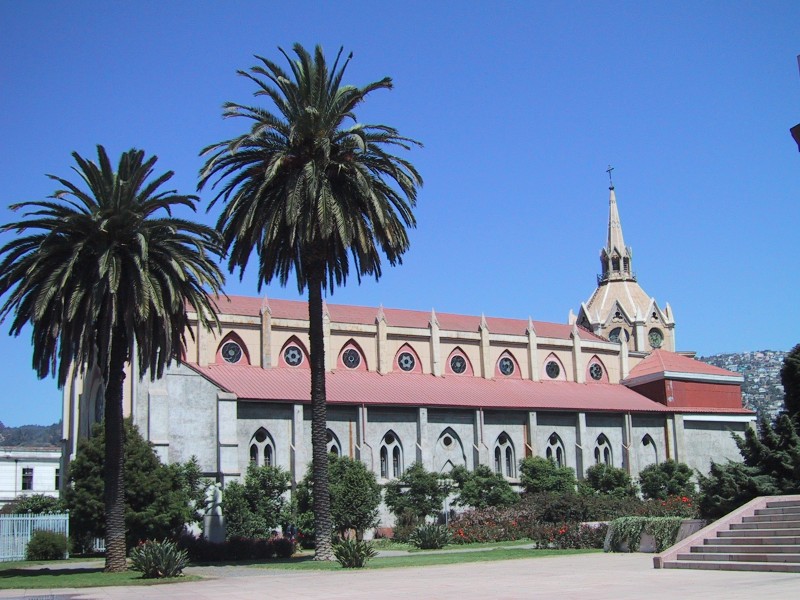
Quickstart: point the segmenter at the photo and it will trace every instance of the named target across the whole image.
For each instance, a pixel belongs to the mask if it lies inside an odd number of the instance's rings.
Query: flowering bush
[[[697,505],[692,497],[683,495],[685,496],[670,496],[662,500],[654,499],[642,502],[642,506],[641,510],[634,513],[638,516],[657,517],[669,517],[698,518],[699,513]]]

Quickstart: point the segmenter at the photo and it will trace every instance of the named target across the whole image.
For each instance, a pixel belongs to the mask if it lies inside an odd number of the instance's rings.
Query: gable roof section
[[[405,406],[563,411],[654,413],[691,412],[713,412],[736,413],[743,411],[687,408],[673,409],[653,401],[621,385],[607,384],[581,384],[570,382],[536,382],[524,380],[489,380],[476,377],[454,376],[437,377],[426,374],[393,373],[382,375],[375,372],[353,372],[337,370],[326,374],[327,399],[329,404],[362,404],[370,406]],[[310,383],[308,370],[278,367],[267,369],[255,366],[221,365],[200,366],[190,363],[183,363],[224,390],[234,394],[242,401],[281,401],[306,403],[310,401]]]
[[[745,379],[741,374],[730,371],[675,353],[663,350],[655,350],[631,370],[629,376],[622,382],[626,385],[635,386],[661,379],[679,380],[741,385]]]

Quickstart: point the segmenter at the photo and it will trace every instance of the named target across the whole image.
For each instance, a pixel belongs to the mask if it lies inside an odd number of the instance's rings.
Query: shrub
[[[348,530],[354,530],[359,539],[363,537],[364,531],[376,525],[381,498],[381,486],[377,483],[376,476],[360,461],[329,453],[329,484],[330,510],[333,527],[343,538]],[[299,484],[294,497],[294,521],[303,535],[300,539],[305,548],[309,544],[314,545],[313,487],[313,468],[309,463],[305,477]]]
[[[373,547],[371,543],[355,539],[342,539],[334,543],[333,548],[334,554],[337,560],[343,568],[363,568],[369,560],[377,555],[377,551]]]
[[[569,549],[602,548],[608,528],[607,524],[600,524],[594,525],[575,523],[554,524],[550,523],[539,523],[530,528],[528,536],[539,548]]]
[[[287,520],[287,509],[284,494],[289,489],[290,475],[280,468],[268,466],[258,466],[251,461],[248,468],[244,484],[232,482],[225,487],[222,506],[225,517],[227,538],[240,537],[254,539],[268,539],[276,528]]]
[[[168,540],[160,541],[149,540],[140,544],[131,551],[131,569],[142,573],[142,578],[148,579],[153,578],[169,578],[181,576],[183,570],[188,564],[188,553],[173,542]]]
[[[405,471],[400,478],[389,483],[386,487],[385,502],[387,506],[396,516],[409,511],[414,514],[421,520],[429,516],[437,515],[442,509],[443,502],[449,492],[438,473],[429,472],[419,463],[414,463]]]
[[[68,546],[67,538],[62,534],[46,530],[35,530],[32,535],[27,547],[26,554],[27,560],[60,560],[66,557]]]
[[[396,515],[395,525],[392,533],[392,537],[395,541],[404,542],[409,541],[410,537],[413,533],[424,521],[423,519],[418,516],[413,512],[409,510],[405,510]]]
[[[601,463],[592,466],[587,470],[585,484],[592,490],[597,493],[604,494],[609,494],[620,497],[629,496],[635,496],[637,492],[636,488],[627,472],[624,469]]]
[[[639,473],[639,484],[644,498],[649,499],[665,500],[670,496],[692,497],[696,492],[696,487],[692,480],[693,473],[689,465],[671,460],[667,460],[663,462],[647,466]]]
[[[626,544],[629,552],[635,552],[639,549],[642,533],[648,533],[654,537],[656,552],[661,552],[675,543],[682,520],[680,517],[623,517],[613,521],[610,525],[611,532],[609,546],[611,551],[619,551],[622,545]]]
[[[507,480],[501,474],[493,472],[487,465],[478,465],[472,472],[462,466],[455,467],[450,474],[450,478],[455,482],[458,495],[455,501],[455,505],[468,506],[475,508],[502,507],[514,505],[518,502],[519,496],[511,487]]]
[[[42,494],[34,494],[27,496],[19,496],[11,503],[10,512],[13,514],[25,514],[29,513],[33,514],[52,513],[63,512],[65,508],[63,503],[60,499]]]
[[[576,482],[575,473],[571,468],[558,466],[552,459],[536,456],[524,458],[520,463],[521,482],[526,492],[533,493],[543,492],[570,493],[575,492]]]
[[[288,558],[292,556],[297,548],[291,539],[279,537],[267,539],[254,539],[235,537],[220,543],[213,543],[204,538],[188,535],[181,538],[179,544],[182,549],[186,550],[192,562],[214,562],[236,560],[262,560],[276,557],[283,558]]]
[[[450,540],[450,532],[447,526],[436,525],[432,524],[423,524],[416,528],[413,533],[409,536],[409,542],[416,547],[422,549],[440,549],[446,546]]]

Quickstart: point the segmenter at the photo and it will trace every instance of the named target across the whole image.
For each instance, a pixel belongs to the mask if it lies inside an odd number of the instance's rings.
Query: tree
[[[785,414],[778,417],[773,428],[764,418],[759,422],[758,429],[747,429],[744,437],[734,436],[744,463],[730,462],[720,465],[712,461],[709,476],[698,475],[700,494],[700,512],[704,518],[717,518],[758,496],[800,494],[800,437],[791,418]]]
[[[494,472],[487,465],[478,465],[472,472],[462,466],[455,467],[450,473],[450,477],[454,482],[458,495],[454,503],[460,506],[467,506],[479,509],[490,507],[507,507],[517,503],[520,498],[503,476]]]
[[[358,539],[362,539],[364,531],[375,526],[377,522],[382,489],[375,476],[361,461],[329,454],[330,502],[333,528],[343,537],[350,530],[354,530]],[[297,495],[297,510],[303,523],[313,522],[313,500],[314,486],[312,465],[309,465],[305,478],[298,486]]]
[[[258,289],[276,279],[285,286],[293,272],[300,293],[308,289],[312,419],[312,458],[315,493],[316,560],[332,560],[326,425],[326,401],[322,293],[345,284],[352,265],[359,281],[365,275],[381,276],[382,253],[391,265],[399,264],[410,243],[405,228],[416,225],[412,211],[422,179],[411,163],[390,153],[396,146],[407,150],[419,142],[403,137],[391,126],[358,124],[354,110],[373,91],[393,87],[388,77],[359,88],[341,83],[352,55],[342,62],[341,48],[330,70],[319,45],[312,56],[299,44],[293,45],[296,61],[279,49],[290,65],[290,74],[266,58],[256,57],[261,64],[238,73],[252,81],[271,104],[268,108],[225,103],[224,117],[243,117],[253,122],[250,130],[240,136],[208,146],[201,152],[208,159],[200,174],[199,191],[213,178],[213,186],[222,185],[209,208],[220,200],[225,206],[217,222],[228,257],[228,268],[242,275],[254,251],[258,256]]]
[[[10,333],[18,336],[26,325],[32,326],[33,366],[40,378],[53,374],[62,387],[72,375],[96,364],[105,381],[105,468],[106,571],[126,570],[125,546],[122,399],[125,365],[137,359],[140,374],[160,378],[166,365],[184,354],[188,303],[194,307],[202,324],[208,327],[217,321],[204,285],[218,292],[223,277],[211,256],[220,253],[219,237],[213,229],[172,216],[173,209],[183,206],[194,211],[197,198],[158,189],[174,175],[170,171],[150,180],[157,158],[135,149],[123,153],[115,172],[103,147],[97,146],[98,164],[72,153],[81,185],[50,175],[60,186],[49,199],[11,205],[12,210],[25,209],[22,220],[4,225],[0,231],[18,234],[0,249],[0,295],[9,294],[0,311],[2,319],[14,314]]]
[[[696,492],[696,486],[692,480],[693,472],[689,465],[671,460],[667,460],[661,463],[648,465],[639,473],[639,484],[643,495],[645,499],[665,500],[668,496],[693,496]]]
[[[130,549],[140,542],[150,539],[178,538],[185,526],[200,520],[196,510],[197,499],[205,494],[205,482],[191,474],[200,472],[195,460],[186,463],[165,465],[161,463],[151,444],[143,438],[128,418],[124,423],[125,433],[123,452],[125,486],[124,509],[126,532],[126,548]],[[105,476],[105,433],[103,427],[99,424],[94,426],[91,437],[80,441],[77,453],[69,472],[69,485],[65,490],[65,503],[70,512],[70,518],[73,530],[79,537],[99,537],[104,535],[106,526],[104,496]]]
[[[526,492],[531,493],[545,492],[566,493],[574,493],[577,482],[574,471],[568,467],[560,467],[551,459],[538,456],[533,456],[524,458],[520,463],[521,482]]]
[[[449,492],[447,485],[437,473],[426,471],[421,463],[415,462],[409,468],[405,470],[400,478],[390,482],[386,487],[385,502],[388,508],[398,517],[404,513],[412,515],[421,521],[427,517],[437,515],[442,509],[443,503]]]
[[[800,344],[798,344],[785,356],[780,375],[782,384],[784,389],[784,400],[785,408],[790,417],[797,421],[800,410]]]
[[[596,493],[613,495],[618,497],[633,496],[637,496],[637,490],[630,477],[624,469],[611,466],[604,463],[600,463],[590,466],[586,473],[585,485]]]
[[[7,505],[9,514],[29,514],[56,513],[64,511],[64,504],[61,499],[41,494],[34,494],[26,496],[18,496],[13,502]]]
[[[237,537],[252,538],[268,538],[286,519],[287,504],[285,494],[289,490],[290,480],[289,473],[279,468],[266,465],[260,467],[251,461],[248,468],[244,484],[233,481],[227,485],[224,492],[222,506],[225,515],[226,533],[227,538]]]

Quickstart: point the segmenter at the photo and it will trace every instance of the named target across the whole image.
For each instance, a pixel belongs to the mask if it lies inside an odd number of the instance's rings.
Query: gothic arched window
[[[275,466],[275,449],[274,442],[271,436],[265,428],[260,427],[251,438],[249,446],[249,451],[250,461],[255,463],[259,466]]]
[[[548,446],[545,454],[547,458],[552,460],[560,467],[566,466],[566,459],[563,441],[561,439],[554,431],[548,439]]]
[[[385,479],[396,478],[400,477],[403,471],[403,466],[402,447],[398,437],[392,430],[385,434],[381,443],[380,452],[380,458],[381,478]]]
[[[498,437],[496,442],[494,451],[495,463],[495,472],[511,478],[516,477],[516,473],[515,454],[513,444],[510,438],[506,432],[502,432]]]
[[[609,466],[613,466],[613,456],[611,446],[609,440],[604,434],[600,434],[597,439],[594,452],[595,462],[597,464],[605,464]]]

